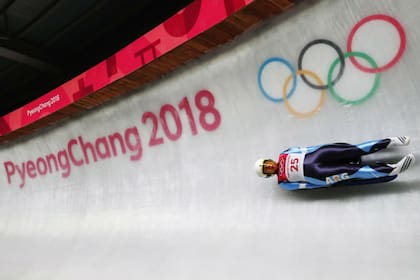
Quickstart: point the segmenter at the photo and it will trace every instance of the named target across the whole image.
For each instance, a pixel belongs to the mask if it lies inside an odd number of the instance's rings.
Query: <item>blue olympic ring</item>
[[[279,62],[283,64],[288,67],[291,72],[293,77],[293,81],[292,86],[287,95],[287,99],[291,97],[295,91],[297,84],[297,76],[295,68],[293,67],[291,63],[284,59],[280,57],[272,57],[268,59],[260,66],[258,73],[258,83],[260,90],[266,98],[274,102],[282,102],[284,101],[282,97],[278,98],[275,98],[269,95],[267,91],[264,89],[262,81],[262,74],[265,67],[270,63],[275,62]]]

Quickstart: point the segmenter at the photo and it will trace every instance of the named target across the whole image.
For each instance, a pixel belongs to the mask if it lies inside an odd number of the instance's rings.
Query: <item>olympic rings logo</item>
[[[310,42],[304,46],[299,55],[298,60],[298,70],[296,70],[290,62],[281,57],[272,57],[263,62],[258,71],[258,86],[264,97],[273,102],[279,103],[283,102],[290,113],[300,117],[308,117],[318,112],[324,103],[328,90],[338,102],[347,105],[358,105],[368,100],[374,95],[378,88],[380,81],[380,74],[394,66],[401,58],[406,48],[406,37],[404,29],[400,23],[394,18],[390,16],[382,14],[374,14],[364,18],[354,25],[347,38],[346,53],[343,52],[338,45],[331,41],[326,39],[317,39]],[[399,47],[396,54],[393,58],[383,65],[378,65],[372,57],[363,52],[353,50],[353,40],[358,30],[364,25],[373,21],[384,21],[392,25],[398,33],[400,41]],[[373,84],[368,92],[363,97],[353,100],[346,99],[339,94],[335,88],[336,83],[340,80],[344,72],[346,59],[349,59],[352,64],[359,70],[368,73],[374,74],[374,79]],[[322,44],[329,46],[337,53],[337,57],[330,66],[327,75],[327,81],[323,81],[317,74],[307,69],[303,69],[302,64],[305,54],[312,46]],[[303,82],[311,88],[321,92],[320,100],[313,110],[306,112],[300,112],[293,108],[289,101],[290,97],[295,93],[298,81],[297,76],[300,76]],[[282,97],[277,98],[270,95],[264,86],[262,77],[266,66],[272,63],[280,63],[287,67],[291,74],[285,79],[282,89]],[[365,67],[355,59],[357,58],[364,60],[370,65]],[[310,81],[307,77],[310,77],[315,83]],[[289,88],[290,82],[292,87]],[[337,72],[337,66],[339,67]]]

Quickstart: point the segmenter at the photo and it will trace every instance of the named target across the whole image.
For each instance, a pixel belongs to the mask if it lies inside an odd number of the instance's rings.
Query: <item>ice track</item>
[[[343,187],[310,191],[289,192],[279,189],[274,180],[257,178],[253,169],[254,160],[264,156],[276,158],[279,152],[291,146],[307,146],[339,141],[355,143],[389,136],[410,135],[411,145],[379,154],[392,161],[412,151],[419,160],[420,132],[419,95],[420,2],[415,0],[394,1],[390,0],[368,1],[325,0],[306,1],[282,15],[272,19],[222,47],[139,92],[61,126],[1,149],[0,156],[3,164],[0,175],[0,279],[202,279],[420,279],[420,164],[416,165],[393,182],[380,185]],[[308,71],[289,79],[285,94],[291,94],[287,102],[280,102],[290,68],[297,70],[299,54],[308,43],[321,39],[331,41],[345,54],[350,33],[360,20],[376,14],[386,15],[397,21],[401,28],[383,18],[366,22],[355,30],[351,46],[357,60],[365,67],[385,65],[398,55],[405,35],[405,47],[396,61],[381,73],[368,73],[359,69],[346,56],[344,69],[334,85],[336,97],[328,90],[313,89],[300,78],[304,74],[315,86],[318,82],[312,73],[327,82],[330,69],[332,81],[339,75],[340,61],[331,69],[338,52],[331,44],[315,43],[307,48],[302,58],[302,67]],[[155,120],[158,126],[155,138],[153,132]]]

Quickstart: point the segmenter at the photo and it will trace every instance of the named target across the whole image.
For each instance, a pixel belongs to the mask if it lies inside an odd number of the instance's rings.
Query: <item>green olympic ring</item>
[[[328,74],[328,78],[327,82],[328,88],[331,93],[336,100],[346,105],[357,105],[362,103],[366,101],[372,97],[376,91],[379,85],[380,80],[380,76],[379,72],[375,73],[375,79],[372,87],[370,91],[363,97],[356,100],[349,100],[342,97],[338,94],[334,88],[333,81],[333,73],[335,68],[340,61],[340,56],[334,60],[329,69]],[[365,53],[361,52],[349,52],[344,54],[344,58],[354,57],[358,57],[363,59],[367,61],[372,67],[374,69],[378,68],[378,66],[374,59]]]

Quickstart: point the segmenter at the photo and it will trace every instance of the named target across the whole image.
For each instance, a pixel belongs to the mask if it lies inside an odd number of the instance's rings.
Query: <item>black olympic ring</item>
[[[323,44],[327,45],[331,47],[337,52],[340,62],[340,66],[339,71],[336,77],[333,79],[332,84],[333,85],[341,78],[344,72],[345,64],[345,58],[344,54],[338,45],[331,41],[326,39],[316,39],[306,44],[302,50],[301,51],[298,58],[298,70],[303,70],[302,63],[304,55],[308,49],[314,45],[319,44]],[[317,85],[312,83],[308,80],[304,74],[302,74],[301,77],[304,82],[310,87],[314,89],[323,90],[328,89],[328,84],[321,85]]]

